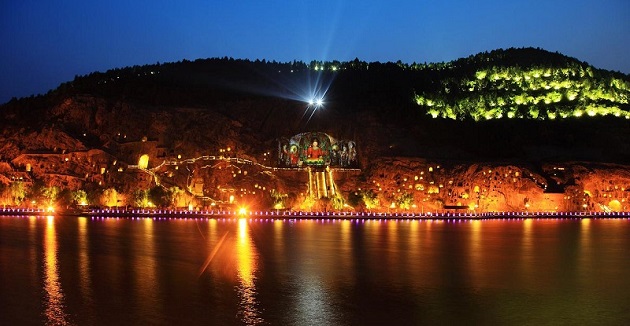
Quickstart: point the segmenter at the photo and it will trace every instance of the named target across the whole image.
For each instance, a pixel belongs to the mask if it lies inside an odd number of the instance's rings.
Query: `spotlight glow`
[[[316,109],[321,107],[325,104],[324,103],[323,97],[314,97],[316,98],[311,98],[308,102],[309,107],[312,107]]]

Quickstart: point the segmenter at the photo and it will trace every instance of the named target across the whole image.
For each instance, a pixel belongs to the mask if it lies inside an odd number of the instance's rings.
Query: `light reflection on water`
[[[0,307],[9,305],[14,312],[9,317],[0,313],[0,325],[19,324],[35,311],[42,317],[38,324],[216,324],[224,325],[291,324],[474,324],[622,324],[629,320],[630,262],[630,220],[566,219],[551,220],[419,221],[337,221],[295,220],[255,221],[246,219],[176,220],[56,218],[0,218]],[[3,275],[21,275],[8,281]],[[32,300],[29,292],[37,294]]]
[[[79,250],[78,254],[79,266],[79,285],[82,299],[85,304],[85,308],[88,310],[88,316],[93,316],[94,314],[93,292],[92,287],[90,262],[89,243],[89,236],[87,228],[88,220],[86,217],[79,217],[78,220],[78,238],[77,238]],[[93,319],[88,321],[93,322]]]
[[[518,267],[521,272],[521,276],[527,284],[532,284],[536,282],[535,274],[533,273],[535,266],[535,254],[534,247],[535,249],[534,229],[533,231],[534,223],[534,219],[525,219],[522,223],[522,233],[519,254]]]
[[[484,243],[482,240],[482,221],[475,220],[470,222],[470,240],[468,246],[467,258],[470,272],[469,274],[470,278],[470,283],[476,286],[481,286],[483,278],[482,272],[485,258],[483,255]]]
[[[57,256],[57,237],[55,229],[55,221],[53,216],[49,216],[47,219],[44,242],[45,247],[44,272],[45,309],[46,325],[69,325],[68,317],[65,311],[64,295],[59,278],[59,274]]]
[[[249,229],[248,220],[244,219],[239,219],[238,226],[238,237],[236,245],[237,251],[237,270],[239,281],[237,288],[240,299],[240,306],[237,314],[246,325],[257,325],[263,323],[256,298],[257,294],[255,280],[256,282],[257,258],[257,254],[255,246],[249,233]]]
[[[158,296],[156,284],[158,283],[157,274],[157,267],[155,247],[155,237],[153,232],[154,222],[150,217],[142,221],[142,232],[134,249],[135,255],[135,261],[133,265],[136,269],[134,276],[136,277],[135,284],[137,284],[136,288],[137,302],[144,318],[150,318],[150,312],[159,307],[161,303]]]

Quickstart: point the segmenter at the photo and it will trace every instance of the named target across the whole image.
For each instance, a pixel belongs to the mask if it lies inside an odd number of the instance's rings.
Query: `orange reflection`
[[[413,220],[409,222],[409,232],[408,241],[409,245],[406,251],[407,257],[407,261],[411,261],[419,258],[420,256],[420,245],[419,224],[419,220]],[[417,273],[417,264],[409,264],[409,268],[414,270],[413,273]]]
[[[386,243],[384,244],[384,248],[386,251],[386,260],[389,266],[387,269],[389,279],[394,280],[402,273],[398,268],[402,267],[400,263],[401,259],[400,254],[402,250],[398,246],[401,244],[398,238],[398,226],[400,222],[393,220],[385,222],[387,223],[383,226],[386,228],[387,235],[382,238]]]
[[[420,255],[419,249],[421,244],[419,230],[420,222],[417,220],[412,220],[409,224],[409,247],[408,251],[409,257],[419,257]]]
[[[238,239],[236,244],[237,254],[237,273],[240,283],[238,287],[238,291],[240,298],[240,304],[239,315],[244,323],[248,325],[260,324],[262,321],[257,305],[256,296],[257,292],[255,286],[255,274],[257,267],[257,255],[255,247],[249,233],[249,228],[248,221],[242,217],[238,224]]]
[[[281,220],[275,220],[274,223],[274,246],[277,253],[279,257],[283,257],[285,249],[284,244],[284,232],[283,234],[284,222]]]
[[[536,255],[535,250],[535,243],[533,226],[534,220],[530,218],[528,218],[522,221],[521,251],[519,256],[520,258],[519,268],[519,272],[523,275],[522,277],[527,279],[527,282],[531,282],[532,285],[536,282],[535,271],[536,267],[535,260]]]
[[[218,235],[217,230],[218,230],[217,221],[216,219],[210,219],[208,222],[208,229],[209,235],[208,244],[213,243],[218,239]]]
[[[593,250],[591,240],[592,235],[591,233],[592,229],[591,224],[591,219],[587,218],[581,220],[580,225],[580,241],[579,270],[582,276],[585,280],[592,276],[587,272],[593,270],[589,267],[591,267],[593,263]]]
[[[58,263],[57,258],[57,241],[54,220],[54,216],[48,216],[47,220],[44,244],[45,263],[44,266],[44,288],[46,297],[45,308],[45,315],[48,320],[47,324],[62,325],[68,324],[68,317],[64,310],[64,296],[59,279]]]
[[[355,273],[356,269],[354,265],[355,261],[356,260],[352,258],[353,250],[352,236],[351,232],[352,222],[348,220],[344,220],[339,222],[341,226],[340,240],[338,251],[337,262],[337,266],[339,266],[339,270],[346,271],[345,273],[342,273],[335,276],[336,278],[343,277],[346,284],[353,284],[355,281],[356,275]]]
[[[484,286],[483,282],[486,278],[484,266],[485,266],[484,255],[484,249],[482,235],[482,221],[478,220],[471,220],[470,225],[471,231],[469,249],[469,256],[470,258],[469,265],[471,281],[474,286]]]
[[[29,232],[28,230],[29,238],[29,242],[34,244],[35,243],[39,243],[39,239],[37,237],[37,232],[36,216],[29,216]],[[32,245],[29,251],[29,261],[33,262],[37,262],[39,260],[37,248],[36,246]],[[36,279],[38,274],[38,268],[37,264],[33,263],[34,264],[30,264],[31,268],[30,272],[32,277]]]
[[[79,251],[79,262],[80,276],[79,280],[81,293],[84,301],[88,307],[92,307],[92,288],[90,276],[91,275],[88,248],[88,244],[89,240],[87,232],[87,217],[78,217],[78,223],[79,231],[78,235]]]
[[[149,311],[156,306],[157,290],[157,265],[155,257],[155,242],[153,229],[154,227],[154,220],[151,218],[146,218],[142,220],[143,228],[144,226],[142,238],[141,236],[139,242],[135,249],[137,262],[134,264],[137,288],[137,293],[142,311]]]

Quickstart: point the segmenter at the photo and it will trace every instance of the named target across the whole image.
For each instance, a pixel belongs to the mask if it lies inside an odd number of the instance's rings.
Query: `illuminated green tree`
[[[54,186],[50,187],[44,187],[42,190],[42,196],[46,201],[46,205],[52,205],[57,201],[57,197],[59,194],[59,187],[55,187]]]
[[[52,187],[44,187],[42,190],[42,195],[45,199],[48,206],[52,205],[55,203],[60,192],[60,188],[55,186],[50,186]]]
[[[343,210],[345,207],[345,201],[343,197],[338,193],[337,193],[332,197],[331,201],[333,209],[334,209],[338,211]]]
[[[286,203],[285,202],[288,197],[288,194],[283,194],[279,192],[274,189],[272,189],[270,193],[273,203],[273,208],[276,209],[282,209],[286,207]]]
[[[613,73],[597,70],[568,58],[538,51],[534,57],[540,58],[546,56],[554,60],[544,63],[535,63],[516,67],[513,62],[526,63],[531,60],[521,55],[530,51],[526,49],[521,51],[500,50],[483,59],[481,54],[461,61],[460,65],[475,67],[476,71],[464,70],[452,70],[447,74],[438,73],[436,85],[441,86],[433,89],[425,89],[415,97],[416,103],[434,118],[463,119],[471,118],[476,121],[500,118],[550,119],[589,116],[612,116],[630,118],[630,110],[628,100],[630,96],[630,82],[619,78]],[[508,52],[517,57],[507,63],[499,63]],[[571,102],[570,112],[559,112],[560,108]],[[574,103],[591,109],[581,109]],[[491,61],[496,59],[497,65]]]
[[[374,191],[370,190],[366,190],[362,192],[362,200],[364,204],[367,209],[373,209],[379,207],[379,201],[378,197]]]
[[[145,208],[150,206],[149,191],[148,189],[139,189],[133,192],[133,202],[135,207],[138,207]]]
[[[27,193],[27,189],[25,184],[24,183],[20,181],[15,181],[17,182],[12,182],[9,187],[9,192],[12,200],[14,204],[18,206],[23,202],[25,198]]]
[[[101,201],[103,205],[109,207],[113,207],[118,205],[118,201],[119,193],[113,188],[109,188],[105,190],[104,190],[102,195],[101,197]]]
[[[412,206],[414,202],[414,198],[412,193],[409,193],[405,191],[396,197],[395,202],[397,206],[398,207],[405,210],[409,210]]]
[[[71,193],[72,200],[75,204],[82,205],[87,205],[88,203],[88,196],[85,190],[76,190]]]

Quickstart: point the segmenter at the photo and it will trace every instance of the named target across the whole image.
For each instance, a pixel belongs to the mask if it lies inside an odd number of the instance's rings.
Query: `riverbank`
[[[461,219],[479,220],[484,219],[529,218],[630,218],[630,212],[489,212],[473,213],[429,212],[420,213],[408,212],[397,213],[369,212],[316,212],[294,211],[247,211],[213,210],[179,210],[157,209],[100,209],[55,211],[43,209],[25,208],[0,208],[0,215],[7,216],[59,216],[137,218],[252,218],[285,219],[383,219],[387,220],[406,219],[430,219],[434,220]]]

